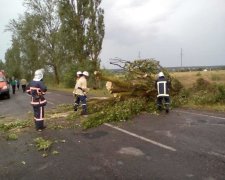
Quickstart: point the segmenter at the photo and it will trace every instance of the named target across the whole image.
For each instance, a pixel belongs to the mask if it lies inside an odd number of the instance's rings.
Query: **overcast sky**
[[[106,32],[101,55],[102,62],[102,66],[108,68],[112,68],[116,66],[109,66],[109,59],[117,57],[122,59],[131,60],[139,58],[154,58],[159,61],[162,66],[181,66],[181,47],[183,54],[183,66],[216,65],[225,65],[225,0],[102,0],[102,6],[105,11],[105,27]],[[22,5],[23,0],[0,0],[1,4],[0,9],[0,15],[1,19],[0,24],[0,59],[4,59],[4,55],[6,50],[11,44],[10,40],[11,38],[9,33],[2,32],[10,19],[17,19],[19,14],[23,13],[24,9]]]

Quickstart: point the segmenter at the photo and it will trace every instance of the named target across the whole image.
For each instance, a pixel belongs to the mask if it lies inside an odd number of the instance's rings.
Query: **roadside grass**
[[[178,101],[180,101],[179,107],[191,108],[194,109],[212,111],[225,112],[225,70],[217,70],[219,71],[214,71],[182,72],[176,72],[171,74],[180,81],[184,87],[183,93],[182,91],[180,95],[182,98]]]
[[[189,102],[189,103],[183,105],[180,107],[187,108],[198,110],[212,111],[217,112],[225,112],[225,106],[224,104],[220,104],[206,105],[197,105],[193,103]]]
[[[6,119],[8,122],[6,123],[1,123],[0,126],[0,131],[6,132],[12,130],[21,129],[28,127],[32,126],[31,125],[31,121],[27,120],[17,120],[17,121],[10,119],[12,121],[10,121]]]

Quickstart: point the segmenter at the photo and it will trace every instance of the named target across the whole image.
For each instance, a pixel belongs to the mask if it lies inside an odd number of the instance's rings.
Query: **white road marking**
[[[150,139],[146,138],[142,136],[140,136],[136,134],[120,128],[107,123],[104,123],[104,125],[105,125],[112,128],[124,133],[137,138],[150,143],[165,149],[172,151],[176,151],[177,150],[171,147],[160,143]]]
[[[54,105],[54,103],[50,101],[47,101],[47,103]]]
[[[195,113],[184,111],[174,110],[174,112],[177,112],[191,114],[201,116],[211,117],[212,118],[221,119],[225,120],[225,117],[214,116],[203,114]]]
[[[216,156],[220,158],[225,158],[225,155],[215,152],[211,151],[213,152],[208,152],[208,154]]]

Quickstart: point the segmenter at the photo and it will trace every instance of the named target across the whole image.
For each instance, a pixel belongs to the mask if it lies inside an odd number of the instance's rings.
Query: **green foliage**
[[[8,131],[12,129],[18,128],[22,128],[29,127],[30,125],[30,121],[15,121],[17,122],[13,122],[0,124],[0,131]]]
[[[225,85],[217,85],[217,92],[215,96],[216,102],[220,102],[225,103]]]
[[[0,70],[4,70],[5,68],[5,64],[0,58]]]
[[[8,74],[17,78],[25,78],[29,81],[33,76],[35,69],[45,68],[46,72],[45,76],[49,74],[49,78],[44,77],[49,81],[59,84],[62,82],[68,87],[72,87],[74,84],[74,74],[76,70],[82,70],[81,64],[85,65],[83,68],[91,73],[100,67],[100,60],[98,57],[102,48],[102,43],[104,36],[104,12],[100,5],[102,0],[77,0],[73,1],[65,0],[45,0],[41,1],[33,0],[25,0],[24,4],[26,7],[26,13],[17,20],[11,20],[7,28],[7,30],[12,32],[13,39],[11,47],[7,50],[6,57],[5,69]],[[70,68],[74,66],[77,68]]]
[[[51,146],[53,143],[52,141],[43,139],[42,137],[37,137],[39,138],[35,138],[34,141],[36,145],[36,147],[38,151],[42,151],[43,150],[44,151],[49,150]]]
[[[79,118],[78,114],[74,113],[74,111],[70,113],[69,113],[67,117],[66,116],[66,120],[71,121],[77,120],[78,116]],[[73,109],[72,106],[71,109]]]
[[[7,139],[9,141],[17,140],[18,139],[18,135],[13,133],[12,134],[8,134]]]
[[[93,65],[93,61],[87,60],[86,59],[85,63],[77,63],[73,65],[70,65],[70,66],[65,72],[62,78],[63,84],[68,88],[73,88],[76,82],[76,72],[79,71],[83,72],[84,71],[89,71],[88,86],[91,87],[95,86],[95,79],[93,75],[93,72],[97,70],[95,66]]]
[[[197,92],[196,92],[192,95],[191,100],[195,103],[193,104],[200,105],[207,105],[216,103],[215,95],[211,93],[210,93],[206,90],[201,90]]]
[[[62,29],[61,29],[63,36],[64,40],[63,42],[69,53],[67,54],[71,59],[76,60],[80,63],[84,62],[89,56],[93,62],[93,67],[96,69],[98,65],[98,57],[100,52],[102,48],[102,43],[104,36],[104,11],[100,6],[101,0],[96,1],[92,0],[77,0],[73,1],[65,0],[60,0],[59,7],[59,14],[62,25]]]
[[[82,125],[85,129],[97,126],[107,122],[115,122],[126,121],[132,118],[133,116],[138,114],[143,111],[153,111],[154,107],[152,104],[147,102],[146,99],[136,98],[132,98],[134,99],[129,99],[125,101],[118,101],[109,102],[105,104],[99,104],[91,108],[93,109],[91,113],[96,112],[93,114],[89,116],[87,120],[83,121]]]
[[[161,67],[159,66],[159,62],[153,59],[145,59],[141,60],[135,60],[131,63],[132,62],[127,62],[124,64],[124,68],[129,72],[132,72],[128,74],[130,75],[128,76],[132,76],[136,74],[135,73],[139,74],[143,74],[147,73],[149,75],[153,75],[157,74],[159,70]],[[134,74],[132,73],[135,72]]]
[[[8,49],[5,55],[5,61],[6,59],[5,65],[6,71],[9,77],[21,78],[21,74],[22,72],[20,68],[21,66],[20,49],[19,40],[15,38],[13,38],[12,43],[12,47]]]

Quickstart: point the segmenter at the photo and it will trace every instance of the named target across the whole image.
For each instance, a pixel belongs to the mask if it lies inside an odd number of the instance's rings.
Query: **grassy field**
[[[202,71],[184,72],[175,72],[171,73],[172,76],[176,78],[183,84],[185,88],[190,88],[195,83],[198,78],[202,78],[210,82],[211,83],[225,84],[225,70],[219,70],[217,71]]]

